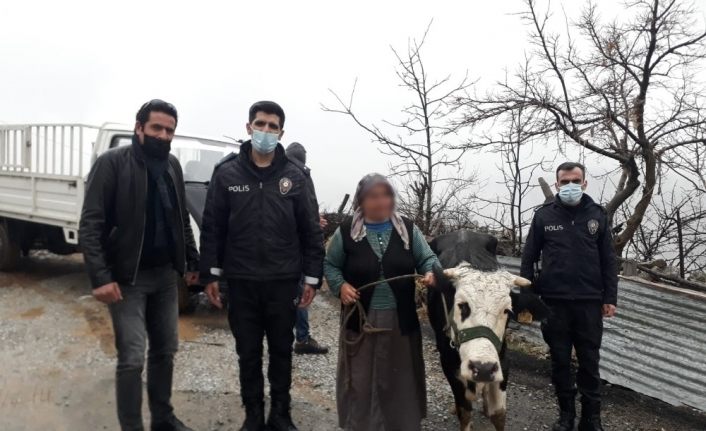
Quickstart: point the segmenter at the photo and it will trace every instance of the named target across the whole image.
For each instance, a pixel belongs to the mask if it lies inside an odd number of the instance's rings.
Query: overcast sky
[[[322,205],[333,208],[364,173],[387,170],[388,160],[377,152],[375,144],[346,117],[322,112],[320,103],[333,103],[329,88],[347,95],[357,77],[358,88],[355,106],[363,120],[377,122],[383,118],[395,118],[411,95],[397,88],[390,45],[405,50],[408,38],[421,35],[432,17],[433,23],[424,55],[430,77],[462,76],[468,71],[482,89],[503,77],[505,68],[514,69],[527,49],[526,29],[514,13],[523,9],[521,0],[485,1],[245,1],[55,1],[3,0],[0,4],[0,122],[85,122],[99,124],[107,121],[132,124],[136,109],[147,99],[162,98],[175,104],[180,114],[179,131],[219,136],[245,137],[247,109],[255,100],[270,99],[279,102],[287,113],[284,142],[299,141],[307,147],[309,161]],[[492,158],[473,155],[463,161],[471,170],[477,168],[484,179],[492,179],[492,169],[487,168]],[[554,1],[555,13],[575,16],[582,1]],[[619,10],[615,0],[598,0],[608,15]]]

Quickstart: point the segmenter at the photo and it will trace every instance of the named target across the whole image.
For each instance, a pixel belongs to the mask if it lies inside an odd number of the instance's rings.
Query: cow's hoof
[[[458,419],[460,424],[460,431],[472,431],[472,424],[471,409],[468,409],[461,406],[456,406]]]
[[[494,427],[495,427],[496,431],[505,431],[506,413],[504,412],[500,413],[498,413],[491,416],[490,415],[490,420]]]

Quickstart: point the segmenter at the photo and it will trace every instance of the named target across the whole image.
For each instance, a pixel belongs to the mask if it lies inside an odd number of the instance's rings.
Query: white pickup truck
[[[0,125],[0,271],[13,270],[23,256],[29,256],[30,250],[45,249],[57,254],[69,254],[78,252],[79,237],[78,228],[84,196],[85,180],[92,164],[100,154],[111,148],[130,144],[133,130],[130,126],[107,123],[100,127],[78,124],[34,124]],[[197,243],[207,187],[215,164],[226,155],[238,151],[239,143],[197,136],[177,135],[172,142],[172,153],[181,161],[186,185],[186,202]],[[180,305],[185,308],[188,291],[183,286]]]

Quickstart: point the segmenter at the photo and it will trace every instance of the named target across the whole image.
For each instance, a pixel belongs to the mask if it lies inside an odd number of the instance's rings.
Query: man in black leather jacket
[[[210,183],[204,212],[201,235],[201,278],[209,282],[205,289],[210,301],[220,308],[219,279],[227,279],[229,290],[229,322],[236,341],[240,372],[241,396],[246,409],[246,419],[241,430],[264,431],[264,381],[262,370],[263,338],[268,340],[271,409],[268,420],[269,431],[297,430],[290,417],[290,396],[293,334],[300,277],[305,276],[300,307],[307,307],[313,299],[323,271],[324,251],[316,197],[310,184],[309,171],[302,163],[287,157],[279,140],[282,135],[285,117],[282,108],[274,102],[257,102],[251,107],[246,128],[253,138],[243,144],[238,155],[231,155],[217,165]]]
[[[552,431],[570,431],[574,429],[576,391],[580,392],[582,407],[579,431],[602,431],[600,416],[600,395],[599,354],[603,330],[603,317],[611,317],[615,314],[617,301],[617,264],[607,212],[582,191],[586,189],[585,167],[579,163],[565,162],[557,168],[557,188],[559,192],[553,201],[546,203],[537,209],[530,228],[522,258],[521,276],[534,281],[536,290],[551,310],[551,315],[542,326],[543,337],[549,346],[552,362],[552,379],[559,402],[560,416]],[[576,351],[578,366],[575,386],[571,370],[572,346]],[[541,256],[542,265],[539,280],[534,280],[534,265]]]
[[[186,431],[190,429],[175,417],[170,400],[174,358],[178,345],[177,323],[178,319],[177,277],[185,276],[188,284],[198,282],[198,255],[185,204],[184,180],[178,159],[169,153],[177,122],[177,111],[171,104],[160,100],[152,100],[141,107],[137,114],[132,145],[111,149],[99,156],[89,173],[80,224],[80,242],[95,298],[108,304],[114,328],[118,360],[116,375],[116,392],[118,417],[122,430],[142,430],[142,375],[145,359],[145,348],[149,339],[147,384],[153,431]]]

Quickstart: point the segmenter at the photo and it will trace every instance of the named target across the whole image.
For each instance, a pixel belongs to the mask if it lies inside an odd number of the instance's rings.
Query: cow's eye
[[[461,320],[463,321],[467,319],[470,315],[471,314],[471,310],[470,305],[466,302],[462,302],[458,304],[458,305],[461,315]]]

